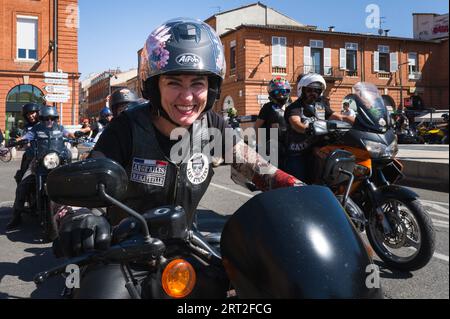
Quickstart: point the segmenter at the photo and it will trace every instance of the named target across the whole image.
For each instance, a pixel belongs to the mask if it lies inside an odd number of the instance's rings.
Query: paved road
[[[35,273],[51,268],[59,262],[53,258],[50,245],[39,243],[39,231],[34,220],[27,218],[25,224],[20,230],[5,234],[5,227],[10,216],[15,186],[12,177],[19,164],[17,160],[10,163],[0,163],[0,298],[57,298],[64,284],[64,278],[53,278],[37,289],[32,280]],[[449,216],[449,200],[448,193],[441,193],[419,189],[415,189],[421,196],[433,219],[436,228],[437,240],[436,255],[424,269],[409,273],[404,273],[392,271],[384,267],[382,262],[378,261],[381,271],[382,284],[386,298],[449,298]],[[226,220],[226,216],[231,214],[244,203],[250,199],[254,194],[233,183],[229,178],[229,167],[221,167],[217,169],[210,188],[200,203],[201,215],[201,224],[210,228],[220,227]]]

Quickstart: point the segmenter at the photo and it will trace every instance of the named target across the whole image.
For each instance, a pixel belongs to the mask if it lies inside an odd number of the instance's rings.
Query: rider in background
[[[93,133],[91,137],[92,138],[96,141],[97,141],[105,127],[108,125],[113,118],[113,114],[110,108],[106,106],[99,112],[99,120],[97,121],[92,129]]]
[[[39,113],[39,118],[40,122],[36,125],[34,125],[32,129],[23,136],[17,139],[17,141],[25,140],[30,141],[42,138],[48,138],[50,133],[55,134],[60,134],[65,137],[75,138],[74,134],[64,129],[63,125],[58,125],[57,121],[59,117],[58,113],[55,107],[42,106]],[[16,190],[16,195],[13,207],[13,215],[11,220],[8,224],[6,229],[9,230],[14,229],[22,223],[21,215],[24,210],[24,206],[27,194],[32,190],[35,183],[34,173],[32,169],[33,165],[28,165],[26,171],[21,179],[18,183]],[[30,164],[34,158],[34,152],[30,160]]]
[[[123,89],[118,89],[113,92],[110,99],[110,107],[113,114],[113,117],[117,117],[120,113],[124,111],[130,103],[137,102],[138,100],[138,96],[132,91],[126,88],[121,88]]]
[[[263,105],[262,109],[261,109],[254,127],[256,131],[256,140],[258,144],[259,129],[261,128],[265,129],[266,136],[265,141],[267,146],[266,151],[267,152],[270,146],[269,142],[271,138],[269,129],[274,128],[278,129],[278,143],[279,163],[283,166],[282,161],[285,157],[285,151],[284,149],[287,127],[284,115],[286,108],[290,101],[291,87],[289,81],[279,76],[269,82],[267,89],[269,96],[269,102]]]
[[[39,112],[42,106],[42,105],[34,103],[27,103],[22,106],[22,113],[23,117],[27,124],[23,128],[22,132],[15,137],[15,141],[20,141],[22,136],[30,131],[39,121]],[[16,173],[14,177],[18,185],[23,177],[33,157],[33,150],[31,147],[27,147],[24,152],[22,158],[20,168]]]

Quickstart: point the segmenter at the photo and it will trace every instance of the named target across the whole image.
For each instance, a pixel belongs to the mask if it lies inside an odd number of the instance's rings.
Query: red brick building
[[[29,101],[43,103],[47,94],[45,87],[52,84],[45,83],[44,72],[62,71],[69,74],[63,86],[68,86],[69,96],[66,102],[57,104],[62,124],[69,125],[78,124],[78,80],[80,75],[78,71],[78,0],[0,0],[0,128],[10,130],[21,118],[21,106]],[[46,105],[53,105],[49,101]]]
[[[336,110],[340,110],[343,98],[351,91],[352,85],[359,81],[367,81],[377,85],[381,93],[391,99],[396,106],[403,104],[405,99],[414,95],[419,96],[425,106],[448,109],[448,38],[439,40],[427,41],[406,38],[338,32],[331,29],[327,31],[318,30],[314,27],[291,23],[275,24],[267,23],[268,12],[277,16],[272,23],[280,22],[286,17],[259,3],[214,15],[205,21],[218,30],[224,46],[227,65],[227,72],[220,101],[216,105],[216,111],[221,111],[233,104],[241,115],[257,114],[267,99],[267,84],[274,76],[279,75],[286,77],[294,87],[298,75],[307,72],[321,73],[327,81],[327,93],[330,98],[331,106]],[[264,19],[264,12],[260,10],[266,10],[265,21],[249,25],[246,18],[253,13],[255,21],[258,14]],[[296,94],[294,89],[293,96],[295,100]],[[228,27],[220,26],[221,22]]]
[[[137,81],[137,69],[133,69],[123,72],[120,69],[112,70],[105,71],[93,78],[87,89],[88,90],[87,105],[85,110],[83,116],[88,117],[98,117],[100,110],[109,105],[109,97],[111,93],[118,89],[127,88],[129,83],[135,83],[131,80],[134,79]],[[130,87],[130,89],[134,89]]]

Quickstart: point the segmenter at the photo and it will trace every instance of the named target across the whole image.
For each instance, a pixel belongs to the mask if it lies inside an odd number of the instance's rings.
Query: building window
[[[408,55],[408,78],[411,80],[420,80],[421,78],[421,72],[419,72],[419,65],[418,56],[416,52],[409,52]]]
[[[27,103],[33,102],[36,103],[41,104],[45,103],[44,94],[39,88],[32,85],[18,85],[11,89],[7,95],[6,100],[6,128],[9,132],[18,126],[20,120],[23,120],[22,113],[22,106]]]
[[[379,58],[379,72],[390,72],[390,68],[389,51],[389,46],[380,45],[378,46]]]
[[[358,75],[357,70],[357,56],[358,44],[356,43],[347,43],[345,44],[346,54],[346,75],[349,76],[356,76]]]
[[[33,60],[37,60],[37,43],[38,41],[37,36],[38,32],[37,31],[38,21],[37,17],[19,16],[17,18],[17,58],[20,59]]]
[[[314,73],[321,74],[322,66],[322,49],[315,48],[311,48],[311,56],[312,66],[312,70]]]
[[[318,74],[322,74],[322,67],[323,59],[322,61],[323,49],[323,41],[321,40],[310,40],[311,56],[311,71]]]
[[[272,69],[285,70],[286,70],[287,64],[286,44],[287,42],[286,37],[272,37]],[[275,72],[278,73],[280,72]]]
[[[409,52],[411,53],[408,53],[408,64],[409,74],[412,74],[419,71],[418,68],[418,62],[417,53],[413,52]]]
[[[234,75],[236,72],[236,41],[234,40],[230,42],[230,75]]]
[[[310,40],[310,47],[313,48],[318,48],[320,49],[324,47],[323,42],[323,40]]]

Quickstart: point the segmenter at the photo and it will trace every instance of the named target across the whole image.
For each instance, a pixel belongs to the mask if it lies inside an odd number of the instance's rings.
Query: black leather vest
[[[147,104],[125,112],[131,123],[133,143],[131,160],[126,168],[129,179],[128,188],[125,198],[125,203],[140,213],[144,212],[149,209],[165,205],[180,205],[186,210],[189,226],[193,222],[196,208],[207,189],[213,175],[212,166],[207,157],[200,153],[192,155],[192,143],[188,147],[191,153],[180,163],[173,163],[162,151],[156,138],[154,125],[151,120],[150,105]],[[191,130],[191,139],[207,138],[200,130],[194,137]],[[203,116],[202,125],[207,125],[207,117]],[[202,142],[202,146],[209,142],[207,140]]]

